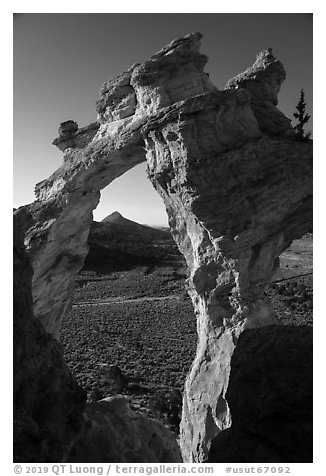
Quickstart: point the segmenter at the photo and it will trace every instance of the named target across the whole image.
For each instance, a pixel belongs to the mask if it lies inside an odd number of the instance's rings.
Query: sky
[[[284,65],[287,75],[279,96],[279,108],[291,119],[302,87],[305,91],[308,113],[312,115],[312,66],[313,56],[312,51],[313,29],[312,14],[298,13],[234,13],[230,14],[214,13],[146,13],[79,13],[43,13],[23,13],[14,15],[13,26],[13,136],[14,208],[34,201],[34,185],[50,175],[62,164],[62,153],[50,143],[57,135],[59,124],[68,119],[74,120],[82,127],[96,120],[95,104],[103,82],[123,72],[135,63],[144,61],[174,39],[199,30],[203,35],[201,51],[210,58],[205,69],[209,74],[211,80],[219,89],[223,89],[228,79],[243,71],[253,63],[258,52],[271,46],[275,55]],[[145,175],[146,164],[141,164],[116,180],[101,192],[101,201],[94,213],[94,219],[99,220],[116,210],[129,219],[155,226],[167,226],[167,219],[163,202]],[[312,118],[306,127],[312,130]]]
[[[239,13],[126,14],[100,13],[92,15],[27,13],[15,15],[13,25],[13,114],[13,186],[15,207],[32,202],[34,185],[49,175],[62,164],[62,153],[51,144],[61,122],[67,119],[74,119],[82,126],[96,120],[95,102],[104,81],[124,71],[133,64],[147,59],[172,40],[191,32],[200,31],[203,35],[201,51],[209,57],[206,69],[215,85],[222,90],[228,79],[250,66],[260,50],[271,47],[274,53],[284,64],[287,75],[279,96],[279,107],[288,117],[292,117],[301,87],[305,89],[309,115],[312,113],[312,26],[312,15],[304,13]],[[323,139],[324,129],[324,53],[326,16],[323,6],[326,2],[297,0],[293,2],[277,1],[269,3],[247,1],[219,2],[177,2],[151,3],[144,6],[141,0],[134,2],[103,2],[99,0],[93,6],[88,2],[76,2],[78,10],[95,8],[99,11],[118,9],[151,11],[155,9],[186,10],[193,8],[209,11],[217,10],[254,11],[314,11],[315,51],[315,81],[316,87],[315,98],[314,189],[314,229],[314,312],[316,330],[314,337],[315,398],[314,465],[309,465],[310,474],[321,475],[325,459],[324,437],[325,417],[323,394],[323,380],[317,377],[322,374],[325,360],[324,349],[325,324],[324,311],[325,236],[324,213],[325,168]],[[94,215],[97,220],[116,210],[141,223],[166,224],[164,206],[146,177],[143,163],[111,184],[102,193],[102,200]],[[2,2],[6,12],[0,18],[2,22],[4,69],[1,79],[7,80],[2,90],[4,103],[7,90],[9,107],[5,107],[2,117],[6,141],[11,133],[11,108],[9,91],[11,86],[10,58],[12,49],[11,20],[13,11],[63,11],[76,9],[74,2],[26,2]],[[8,261],[1,283],[4,297],[12,293],[10,275],[12,267],[9,253],[4,253],[4,261]],[[2,249],[9,249],[11,208],[4,226]],[[2,341],[4,356],[11,355],[12,329]],[[12,381],[12,369],[5,357],[1,371],[7,382]],[[12,451],[10,439],[6,438],[2,446],[3,456],[1,466]],[[10,192],[3,179],[1,189],[3,193],[2,202],[7,208]],[[12,315],[12,300],[4,299],[4,315]],[[295,466],[296,475],[307,475],[307,464]],[[11,405],[9,393],[4,392],[5,408]],[[11,413],[7,412],[6,432],[11,426]],[[7,159],[2,173],[7,177]],[[10,319],[6,319],[5,328],[10,325]]]

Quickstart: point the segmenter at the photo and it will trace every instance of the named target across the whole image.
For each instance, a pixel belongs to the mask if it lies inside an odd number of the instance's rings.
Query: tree
[[[294,129],[297,134],[299,139],[309,139],[310,135],[310,133],[306,133],[304,127],[304,126],[309,120],[310,119],[310,115],[306,113],[306,105],[304,91],[305,90],[301,89],[300,94],[300,98],[298,103],[296,106],[297,111],[293,115],[298,121],[297,125],[295,125]]]

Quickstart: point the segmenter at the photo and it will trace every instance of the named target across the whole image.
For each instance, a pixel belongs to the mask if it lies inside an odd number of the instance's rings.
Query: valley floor
[[[119,271],[103,274],[93,271],[82,271],[77,280],[73,310],[62,326],[61,337],[66,361],[80,384],[87,392],[89,401],[94,400],[117,393],[128,395],[135,410],[144,412],[151,416],[162,417],[159,398],[174,391],[177,401],[181,393],[184,381],[194,357],[196,348],[196,324],[191,302],[184,289],[185,267],[180,261],[162,265],[158,267],[141,266],[128,271]],[[281,257],[279,270],[267,292],[273,303],[277,318],[283,325],[312,325],[312,236],[307,236],[295,242]],[[110,365],[118,366],[122,372],[115,384],[109,374]]]

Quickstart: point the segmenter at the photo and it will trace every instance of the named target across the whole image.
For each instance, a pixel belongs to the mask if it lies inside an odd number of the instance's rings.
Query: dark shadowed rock
[[[231,372],[229,385],[226,397],[229,404],[232,417],[232,425],[230,429],[221,432],[213,441],[207,462],[250,463],[305,463],[312,462],[313,456],[312,444],[313,440],[313,405],[312,332],[310,327],[271,327],[252,329],[242,333],[231,361]]]
[[[88,405],[85,414],[86,424],[84,430],[74,442],[65,457],[65,462],[80,463],[100,463],[104,462],[129,463],[175,463],[182,462],[180,451],[173,434],[160,423],[145,417],[132,411],[129,406],[126,397],[116,396],[107,398]]]
[[[61,460],[73,436],[77,434],[82,425],[82,414],[87,396],[72,376],[63,358],[61,347],[53,337],[45,332],[39,321],[33,317],[31,287],[32,269],[24,249],[23,236],[20,226],[20,221],[27,221],[31,219],[26,213],[21,216],[14,216],[14,252],[13,256],[14,272],[14,381],[13,389],[14,409],[14,454],[13,458],[15,462],[57,462]]]

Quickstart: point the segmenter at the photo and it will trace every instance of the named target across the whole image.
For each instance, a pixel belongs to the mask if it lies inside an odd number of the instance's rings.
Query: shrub
[[[173,388],[175,389],[157,391],[154,397],[152,397],[150,404],[153,413],[157,418],[161,419],[164,423],[168,425],[171,430],[178,434],[179,432],[179,427],[181,419],[182,403],[182,394],[179,389]]]

